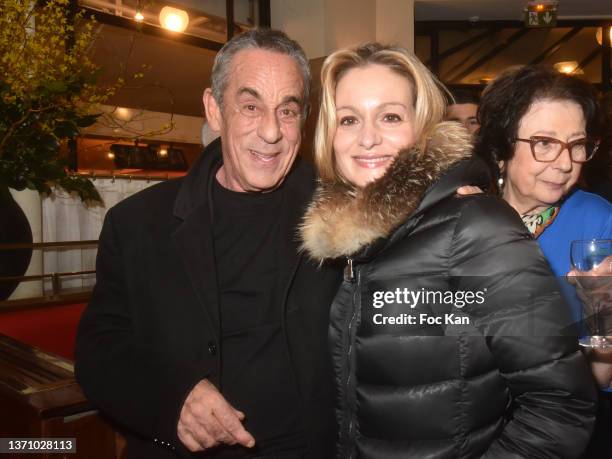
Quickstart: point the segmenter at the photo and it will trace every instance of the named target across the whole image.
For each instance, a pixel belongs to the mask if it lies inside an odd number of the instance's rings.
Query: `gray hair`
[[[303,119],[304,121],[308,112],[311,77],[310,67],[304,51],[298,43],[290,38],[282,31],[267,29],[253,29],[236,36],[226,43],[215,57],[211,78],[212,82],[211,87],[213,96],[220,107],[223,107],[223,96],[228,84],[232,60],[238,52],[248,49],[261,49],[280,53],[289,56],[295,60],[301,71],[303,83]]]

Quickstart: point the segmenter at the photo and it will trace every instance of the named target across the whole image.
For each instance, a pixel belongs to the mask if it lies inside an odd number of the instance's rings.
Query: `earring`
[[[503,188],[504,182],[505,161],[499,161],[497,162],[499,174],[497,181],[498,186],[498,190],[501,192]]]

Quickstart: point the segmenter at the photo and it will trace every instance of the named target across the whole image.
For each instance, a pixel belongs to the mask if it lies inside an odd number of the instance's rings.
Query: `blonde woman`
[[[329,338],[335,372],[338,432],[337,453],[338,458],[579,457],[588,440],[594,419],[595,395],[592,381],[575,337],[560,336],[559,330],[571,322],[546,262],[514,210],[498,198],[482,195],[458,197],[454,190],[463,185],[487,186],[489,178],[485,164],[471,157],[470,134],[456,123],[441,123],[445,101],[432,75],[413,55],[402,49],[372,43],[353,49],[337,51],[328,57],[322,69],[322,104],[317,129],[315,155],[321,178],[321,185],[305,217],[301,233],[306,251],[318,261],[345,258],[345,278],[332,305]]]

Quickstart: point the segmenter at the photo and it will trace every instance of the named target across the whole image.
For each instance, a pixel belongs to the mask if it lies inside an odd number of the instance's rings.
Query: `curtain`
[[[96,188],[102,197],[104,204],[87,206],[77,197],[69,195],[61,190],[55,190],[51,196],[43,198],[43,242],[94,240],[98,239],[106,211],[122,200],[160,181],[156,180],[131,180],[122,178],[110,179],[98,179],[92,180]],[[96,246],[88,246],[84,248],[48,248],[43,250],[44,264],[44,273],[48,274],[95,270]],[[95,274],[87,275],[61,276],[61,290],[89,288],[95,284]],[[52,280],[46,279],[44,287],[45,293],[52,292]]]

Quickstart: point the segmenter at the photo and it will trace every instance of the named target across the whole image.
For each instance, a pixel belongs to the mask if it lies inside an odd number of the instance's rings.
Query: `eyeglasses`
[[[554,162],[560,155],[564,149],[568,150],[570,155],[571,161],[575,163],[584,163],[590,160],[597,150],[599,143],[595,141],[585,138],[578,139],[567,143],[554,138],[543,136],[533,136],[528,139],[515,138],[516,141],[526,142],[530,144],[531,149],[534,159],[539,162]]]

